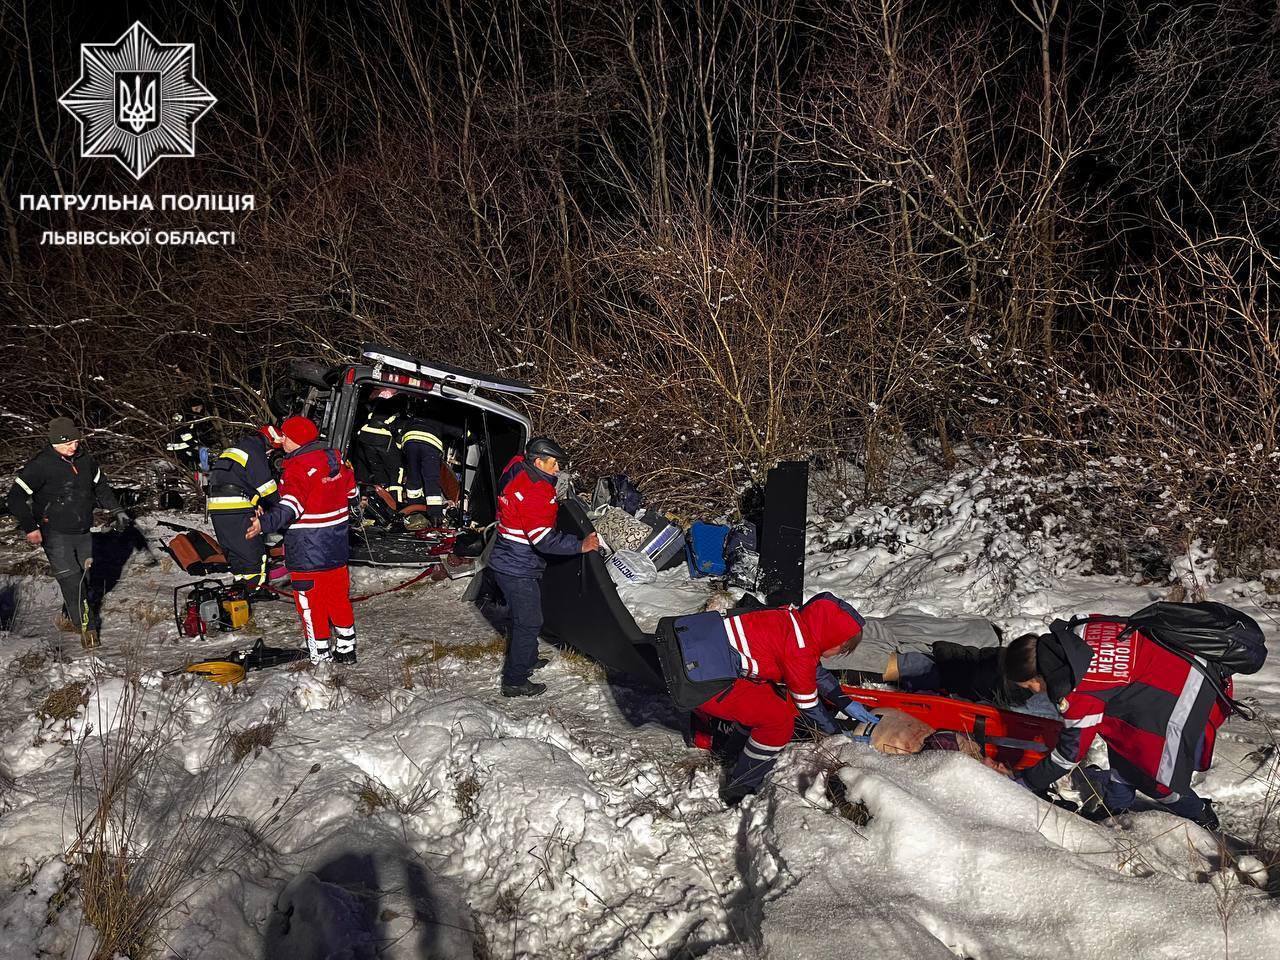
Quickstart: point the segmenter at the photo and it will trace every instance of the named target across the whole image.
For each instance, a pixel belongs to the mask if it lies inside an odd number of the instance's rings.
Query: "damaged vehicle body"
[[[411,529],[375,484],[362,480],[360,519],[352,524],[352,564],[405,567],[443,566],[451,576],[469,575],[475,567],[469,558],[479,553],[476,530],[488,527],[497,519],[497,479],[510,459],[523,451],[533,429],[527,416],[489,396],[514,397],[531,395],[535,389],[521,382],[417,358],[391,347],[365,343],[358,361],[327,366],[313,362],[296,362],[291,370],[293,384],[272,402],[276,414],[297,413],[314,419],[326,441],[355,463],[358,457],[357,432],[370,421],[380,400],[393,400],[401,409],[425,413],[461,438],[450,446],[447,471],[456,478],[458,503],[440,527]],[[664,690],[663,674],[651,641],[619,595],[601,554],[595,553],[549,558],[542,581],[544,637],[571,647],[634,682]],[[769,489],[788,492],[784,510],[765,504],[763,557],[767,566],[785,544],[787,573],[766,589],[771,602],[789,602],[800,589],[803,573],[803,525],[807,464],[781,464],[770,477]],[[576,498],[562,499],[556,526],[581,538],[595,530],[584,504]],[[467,594],[472,600],[486,591],[479,577]]]
[[[496,517],[498,472],[526,445],[531,429],[529,418],[480,392],[527,396],[533,388],[516,381],[422,360],[383,345],[365,344],[358,362],[326,366],[312,362],[296,362],[291,369],[293,387],[273,404],[277,413],[298,413],[315,421],[323,438],[356,465],[361,491],[360,521],[352,524],[351,563],[361,565],[414,567],[436,565],[455,553],[452,548],[459,530],[490,525]],[[457,503],[444,523],[431,529],[414,529],[392,497],[362,474],[356,434],[369,421],[379,399],[393,402],[399,412],[429,416],[462,438],[446,453],[447,472],[452,475]]]

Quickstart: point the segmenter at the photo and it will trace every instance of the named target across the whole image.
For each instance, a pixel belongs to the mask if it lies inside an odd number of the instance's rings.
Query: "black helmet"
[[[563,463],[567,463],[568,455],[555,441],[548,437],[533,437],[527,444],[525,450],[526,458],[531,461],[538,458],[554,458]]]

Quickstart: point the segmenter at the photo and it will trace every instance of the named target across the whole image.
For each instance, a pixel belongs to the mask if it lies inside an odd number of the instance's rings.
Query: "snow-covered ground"
[[[878,958],[883,957],[1274,957],[1280,949],[1280,904],[1267,892],[1262,863],[1230,854],[1216,838],[1156,809],[1095,825],[1039,802],[1007,779],[957,753],[887,758],[839,737],[787,749],[767,793],[728,810],[717,800],[718,767],[685,746],[663,699],[613,681],[582,657],[547,647],[546,697],[504,701],[497,692],[500,647],[488,625],[461,598],[464,582],[424,583],[358,605],[359,666],[264,670],[233,689],[168,671],[261,634],[279,646],[297,643],[292,607],[260,605],[254,630],[203,641],[177,640],[168,609],[180,572],[133,557],[107,599],[102,649],[92,658],[51,628],[58,593],[13,537],[3,551],[14,571],[0,582],[0,892],[0,957],[90,957],[94,938],[69,872],[84,869],[90,844],[77,842],[77,822],[90,822],[101,775],[136,757],[138,787],[115,804],[129,818],[100,833],[102,849],[124,849],[136,897],[163,888],[169,906],[157,910],[156,955],[187,958],[548,957]],[[840,592],[870,615],[912,608],[935,614],[982,614],[1015,631],[1073,612],[1131,612],[1172,587],[1090,574],[1082,545],[1048,520],[1017,524],[1015,499],[996,472],[976,468],[929,484],[896,505],[841,508],[828,483],[811,513],[807,590]],[[1216,798],[1227,830],[1250,839],[1266,819],[1276,839],[1280,779],[1270,726],[1280,721],[1280,658],[1236,687],[1259,708],[1259,722],[1229,721],[1201,791]],[[1276,642],[1280,602],[1259,583],[1208,582],[1212,560],[1195,554],[1175,565],[1174,578],[1254,614]],[[629,598],[641,620],[701,608],[710,591],[674,570]],[[357,572],[359,592],[404,580],[405,571]],[[828,778],[838,778],[852,807],[831,802]],[[168,885],[161,866],[176,864],[186,882]]]

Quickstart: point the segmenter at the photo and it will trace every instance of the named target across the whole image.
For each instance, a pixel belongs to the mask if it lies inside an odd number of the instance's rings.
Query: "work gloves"
[[[839,713],[853,722],[853,726],[846,731],[847,735],[856,742],[869,743],[873,729],[878,723],[880,718],[866,709],[863,705],[855,701],[851,700],[841,708]]]
[[[115,512],[114,515],[113,529],[117,532],[122,533],[127,531],[133,524],[133,520],[127,512],[122,509]]]

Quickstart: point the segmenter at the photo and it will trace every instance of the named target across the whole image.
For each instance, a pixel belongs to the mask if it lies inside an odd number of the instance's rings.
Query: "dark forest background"
[[[1036,0],[742,0],[666,2],[236,2],[71,9],[7,0],[1,12],[4,336],[0,436],[12,459],[27,452],[51,412],[72,412],[126,459],[152,455],[181,396],[204,393],[228,421],[264,416],[263,396],[293,357],[348,358],[363,340],[382,340],[433,358],[525,378],[545,388],[531,410],[538,425],[580,452],[585,470],[628,471],[655,500],[686,508],[730,503],[741,484],[781,457],[800,455],[860,465],[864,496],[882,491],[895,456],[910,448],[947,464],[965,447],[1015,455],[1018,469],[1078,477],[1070,497],[1103,537],[1176,546],[1204,537],[1234,564],[1258,570],[1280,538],[1280,322],[1270,300],[1277,277],[1280,2],[1254,0],[1160,3]],[[79,43],[113,41],[136,18],[167,42],[195,42],[198,74],[219,100],[199,126],[196,159],[162,161],[141,181],[144,192],[255,192],[260,209],[245,214],[58,214],[19,211],[21,193],[133,193],[139,188],[113,161],[78,159],[76,123],[55,102],[79,74]],[[41,230],[154,226],[235,229],[240,243],[229,248],[70,248],[39,245]]]

